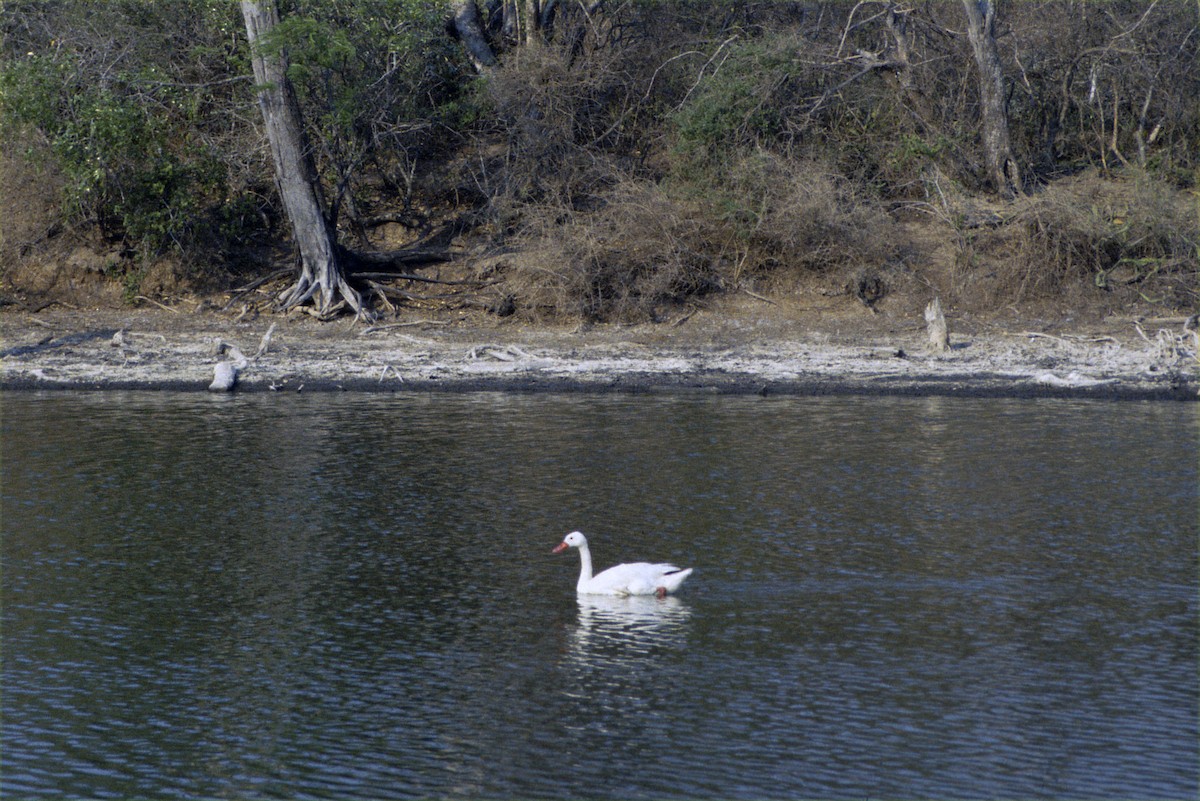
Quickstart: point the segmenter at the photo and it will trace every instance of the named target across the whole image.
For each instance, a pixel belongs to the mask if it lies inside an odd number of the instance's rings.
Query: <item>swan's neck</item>
[[[581,559],[581,569],[580,576],[577,588],[581,588],[591,580],[593,575],[593,569],[589,546],[585,543],[578,548]]]

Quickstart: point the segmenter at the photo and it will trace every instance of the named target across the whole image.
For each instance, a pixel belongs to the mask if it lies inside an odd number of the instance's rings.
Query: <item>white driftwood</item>
[[[924,313],[931,348],[936,352],[943,353],[950,349],[947,325],[939,300],[935,297],[926,307]]]
[[[225,392],[232,391],[237,381],[239,370],[238,366],[232,361],[224,361],[217,363],[214,367],[214,378],[207,390],[217,392]]]
[[[225,392],[232,391],[236,384],[240,373],[250,362],[239,349],[218,339],[216,345],[217,355],[229,354],[232,358],[217,363],[214,367],[214,379],[207,389],[214,392]]]
[[[207,389],[214,392],[228,392],[233,390],[237,383],[240,373],[244,370],[254,361],[266,353],[276,326],[273,322],[262,338],[258,349],[252,357],[247,358],[240,349],[218,338],[215,342],[215,353],[219,356],[227,354],[231,357],[214,365],[214,379]]]

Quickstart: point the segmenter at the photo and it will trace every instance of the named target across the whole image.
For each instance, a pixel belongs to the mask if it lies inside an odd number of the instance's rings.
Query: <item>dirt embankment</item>
[[[263,316],[246,321],[212,311],[156,308],[85,310],[54,307],[35,313],[9,308],[0,315],[0,389],[143,389],[206,390],[213,381],[216,364],[231,360],[229,345],[245,355],[235,391],[405,390],[704,391],[739,393],[960,395],[968,396],[1143,398],[1196,400],[1200,386],[1197,335],[1175,318],[1067,320],[1054,323],[1006,312],[987,319],[950,315],[951,349],[937,354],[927,346],[924,321],[910,312],[872,314],[846,300],[835,309],[773,303],[740,295],[708,308],[679,313],[672,321],[634,326],[533,326],[482,316],[418,313],[373,325],[347,320],[324,324],[302,316]]]

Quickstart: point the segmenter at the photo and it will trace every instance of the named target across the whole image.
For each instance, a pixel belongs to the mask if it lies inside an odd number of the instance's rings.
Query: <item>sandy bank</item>
[[[14,311],[0,315],[0,389],[98,389],[207,390],[220,360],[215,343],[223,340],[252,357],[272,323],[275,327],[268,348],[240,372],[236,391],[422,391],[426,390],[609,391],[705,391],[735,393],[944,395],[1023,397],[1078,397],[1197,400],[1200,379],[1193,338],[1179,329],[1123,324],[1108,332],[1084,331],[981,330],[956,334],[950,353],[929,353],[920,327],[878,327],[847,336],[794,320],[688,320],[684,323],[627,327],[551,328],[445,320],[419,320],[371,326],[349,321],[321,324],[307,319],[265,317],[242,323],[213,313],[189,314],[152,310],[110,311],[47,310],[36,315]]]

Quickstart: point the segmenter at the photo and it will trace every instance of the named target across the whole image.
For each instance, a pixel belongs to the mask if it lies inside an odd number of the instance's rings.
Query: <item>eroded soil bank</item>
[[[1072,397],[1197,400],[1200,382],[1195,336],[1176,319],[1124,318],[1050,323],[1026,317],[951,320],[951,351],[939,355],[929,350],[922,322],[911,317],[855,313],[815,316],[746,298],[739,309],[695,310],[667,322],[634,326],[532,326],[485,317],[421,314],[371,325],[348,320],[324,324],[303,316],[263,316],[245,321],[215,312],[151,308],[87,310],[53,307],[34,313],[11,308],[0,315],[0,389],[84,389],[206,390],[213,381],[215,365],[232,357],[222,342],[241,351],[249,360],[239,372],[235,391],[632,391],[705,391],[738,393],[959,395],[963,396]],[[255,357],[268,330],[272,331],[264,351]]]

